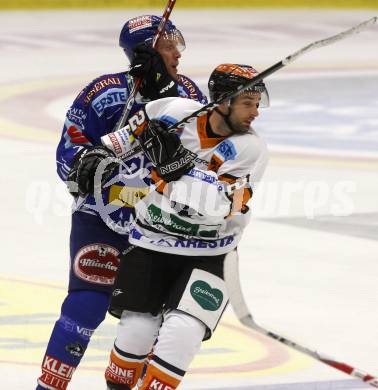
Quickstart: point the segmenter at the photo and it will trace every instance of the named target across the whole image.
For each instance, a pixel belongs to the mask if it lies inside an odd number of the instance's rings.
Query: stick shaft
[[[194,120],[198,117],[204,115],[225,101],[229,100],[238,95],[244,90],[250,88],[277,71],[293,62],[306,53],[316,48],[326,46],[360,32],[376,23],[377,17],[374,17],[340,33],[324,39],[313,42],[290,55],[260,73],[248,82],[244,84],[240,84],[238,88],[233,92],[214,102],[209,103],[185,118],[175,124],[170,126],[168,130],[172,131],[175,129],[184,127],[187,124]],[[141,151],[140,145],[136,145],[135,147],[129,150],[126,154],[121,157],[124,161],[133,156]]]
[[[126,120],[133,106],[135,99],[135,97],[139,90],[141,86],[143,78],[137,78],[135,81],[134,86],[131,92],[125,105],[125,108],[120,119],[115,127],[113,131],[116,131],[123,127],[124,127]],[[177,0],[169,0],[165,8],[160,22],[158,26],[157,31],[153,39],[152,46],[154,49],[163,32],[170,15],[175,4]]]
[[[338,34],[332,36],[309,44],[263,71],[248,82],[239,86],[234,92],[227,95],[214,102],[212,102],[198,110],[189,116],[183,119],[175,124],[170,126],[169,130],[182,127],[189,123],[192,119],[205,114],[206,112],[215,108],[220,104],[237,96],[244,90],[252,87],[267,77],[279,70],[283,67],[293,62],[306,53],[314,49],[332,44],[337,41],[344,39],[365,29],[376,23],[377,17],[374,17]]]
[[[336,360],[330,357],[288,339],[264,328],[257,324],[249,310],[243,295],[241,288],[238,263],[238,257],[236,249],[226,256],[224,267],[224,276],[231,304],[236,315],[239,321],[245,326],[277,341],[293,349],[311,357],[323,363],[358,379],[374,387],[378,388],[378,378],[354,367],[350,365]]]

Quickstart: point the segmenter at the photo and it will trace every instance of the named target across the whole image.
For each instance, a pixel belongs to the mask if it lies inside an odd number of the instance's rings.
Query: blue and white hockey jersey
[[[134,84],[133,78],[127,72],[104,75],[94,80],[80,92],[67,112],[61,139],[56,152],[57,172],[61,179],[65,181],[70,170],[75,156],[81,149],[94,145],[101,145],[101,137],[113,131],[121,116],[126,102]],[[80,206],[78,211],[99,215],[109,227],[122,234],[129,234],[129,222],[132,215],[134,206],[138,200],[148,193],[150,182],[150,161],[141,153],[123,164],[123,172],[117,171],[107,182],[100,196],[89,195]],[[194,99],[206,105],[207,99],[195,83],[185,76],[179,74],[177,85],[179,96],[185,98]],[[134,105],[131,111],[130,116],[144,106],[147,102],[138,94]]]

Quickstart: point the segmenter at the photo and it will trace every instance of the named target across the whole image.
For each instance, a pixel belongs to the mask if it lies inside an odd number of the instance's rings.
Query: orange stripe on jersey
[[[232,207],[230,215],[241,213],[246,213],[249,209],[247,202],[252,198],[253,193],[247,181],[243,186],[243,182],[241,178],[237,178],[231,175],[225,175],[227,174],[218,176],[218,180],[226,182],[230,184],[236,184],[239,182],[241,186],[235,190],[231,196],[232,200]],[[246,178],[249,179],[249,176]]]
[[[219,157],[214,154],[213,154],[208,164],[208,169],[216,173],[217,173],[219,169],[224,162],[225,161],[219,158]]]
[[[213,147],[217,145],[225,139],[225,137],[219,137],[209,138],[207,135],[206,127],[208,119],[208,115],[204,115],[197,118],[197,130],[200,142],[201,149],[205,149]]]
[[[151,363],[148,366],[142,385],[139,388],[139,390],[152,390],[156,389],[163,390],[173,390],[177,388],[181,381],[173,377],[162,371]]]
[[[155,168],[154,167],[151,171],[151,178],[153,182],[156,186],[156,191],[162,194],[167,184],[158,174]]]
[[[137,126],[137,127],[133,132],[134,135],[139,136],[146,127],[148,123],[148,121],[146,121],[141,124],[142,125]]]
[[[132,388],[138,380],[142,372],[143,367],[145,363],[144,360],[139,362],[124,360],[118,357],[112,349],[108,366],[105,372],[105,379],[113,383],[122,384],[126,384]]]

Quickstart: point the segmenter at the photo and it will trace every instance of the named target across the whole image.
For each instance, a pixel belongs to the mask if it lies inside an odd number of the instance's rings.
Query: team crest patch
[[[119,258],[119,251],[116,249],[108,245],[95,244],[91,244],[80,249],[76,255],[73,264],[73,270],[77,277],[88,282],[97,284],[108,285],[113,285],[120,261]]]
[[[206,282],[201,280],[197,280],[192,284],[190,288],[190,292],[195,301],[205,310],[214,311],[218,310],[221,306],[223,301],[223,293],[219,289],[213,288]]]

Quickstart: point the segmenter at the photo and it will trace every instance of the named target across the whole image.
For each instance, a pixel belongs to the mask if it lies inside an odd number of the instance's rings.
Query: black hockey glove
[[[83,197],[94,192],[94,180],[97,168],[102,161],[107,158],[113,158],[114,161],[107,163],[103,171],[102,170],[101,180],[99,186],[103,184],[110,176],[118,164],[115,158],[115,154],[110,150],[102,146],[95,146],[83,150],[76,156],[71,170],[68,175],[67,179],[67,183],[69,191],[73,196],[79,195]]]
[[[183,147],[179,138],[176,133],[167,131],[167,125],[161,121],[153,119],[149,121],[147,126],[140,135],[138,139],[145,154],[156,168],[158,174],[164,181],[168,182],[177,180],[184,174],[194,167],[193,161],[196,155]]]
[[[177,85],[174,79],[169,74],[163,59],[157,51],[144,43],[140,43],[134,50],[134,58],[130,66],[129,74],[135,77],[143,78],[143,80],[140,91],[141,95],[145,98],[153,100],[166,97],[177,97],[178,95]]]

